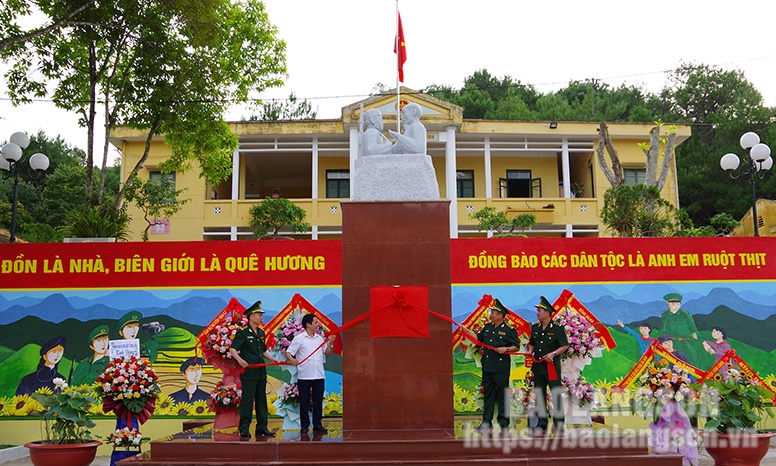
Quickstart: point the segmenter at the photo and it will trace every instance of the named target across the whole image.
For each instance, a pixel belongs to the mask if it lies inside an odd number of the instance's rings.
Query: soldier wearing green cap
[[[498,404],[497,421],[504,434],[510,423],[506,391],[509,386],[509,379],[511,367],[511,356],[505,353],[519,350],[520,344],[516,330],[507,323],[505,319],[509,312],[498,299],[494,299],[494,305],[489,309],[491,322],[484,325],[477,335],[477,340],[494,349],[483,348],[481,361],[482,369],[482,384],[484,391],[483,421],[477,429],[482,431],[491,429],[496,404]]]
[[[547,432],[548,422],[548,413],[545,401],[548,386],[550,388],[553,404],[553,422],[557,435],[563,428],[565,417],[561,395],[561,388],[562,384],[560,356],[568,349],[568,342],[564,327],[552,321],[553,307],[545,297],[541,295],[540,303],[535,305],[538,322],[532,324],[527,351],[532,354],[534,361],[531,367],[531,371],[534,379],[534,388],[537,402],[535,415],[528,421],[535,435],[542,435]]]
[[[158,355],[158,334],[164,330],[165,326],[156,321],[143,325],[143,329],[151,336],[149,340],[140,344],[140,349],[141,357],[148,358],[150,362],[155,362]],[[134,339],[139,338],[139,332],[141,328],[140,322],[143,316],[139,311],[133,310],[121,317],[117,322],[116,329],[123,339]]]
[[[104,371],[110,361],[109,354],[109,329],[108,325],[101,325],[94,328],[89,335],[90,347],[93,351],[93,355],[80,361],[74,371],[70,383],[73,385],[93,384],[98,376]]]
[[[669,293],[663,297],[669,308],[662,313],[662,323],[663,327],[662,331],[670,336],[674,345],[674,349],[686,355],[689,363],[695,366],[699,366],[699,358],[697,348],[699,344],[698,339],[698,330],[691,315],[687,312],[681,309],[682,296],[677,293]]]
[[[268,429],[268,409],[266,395],[266,385],[267,379],[265,367],[253,368],[247,366],[255,364],[263,364],[266,358],[274,362],[281,362],[267,351],[264,332],[262,328],[264,311],[261,307],[261,301],[257,301],[243,312],[249,319],[248,324],[237,331],[229,351],[233,358],[245,370],[240,376],[242,392],[239,427],[240,441],[251,439],[249,430],[254,402],[255,400],[256,424],[256,437],[275,434]]]

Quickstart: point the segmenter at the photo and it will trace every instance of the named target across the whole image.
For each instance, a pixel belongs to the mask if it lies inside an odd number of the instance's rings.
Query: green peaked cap
[[[680,294],[676,293],[669,293],[664,296],[663,299],[668,302],[680,302],[682,301],[682,297]]]
[[[542,308],[546,310],[551,314],[556,311],[555,310],[550,302],[543,296],[541,296],[540,299],[540,303],[535,305],[536,308]]]
[[[509,312],[505,306],[501,303],[499,299],[495,299],[493,305],[489,308],[491,309],[495,309],[502,313],[503,317],[509,314]]]
[[[266,312],[261,308],[261,301],[259,300],[254,303],[244,311],[244,315],[248,316],[255,312],[262,313]]]
[[[130,323],[139,323],[142,318],[142,314],[135,310],[136,311],[131,311],[126,314],[120,319],[118,321],[116,326],[116,330],[120,333],[124,326]]]

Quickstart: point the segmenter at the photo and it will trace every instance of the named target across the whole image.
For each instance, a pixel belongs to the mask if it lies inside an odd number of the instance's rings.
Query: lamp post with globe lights
[[[4,180],[13,177],[14,181],[12,208],[12,216],[9,243],[15,243],[16,239],[15,233],[18,198],[18,193],[19,173],[24,172],[31,181],[39,180],[49,166],[49,160],[47,156],[41,153],[35,153],[27,159],[23,159],[22,154],[23,150],[29,146],[30,138],[25,132],[16,132],[12,134],[8,143],[2,146],[0,161],[0,168]]]
[[[761,143],[758,135],[753,132],[747,132],[740,137],[740,146],[747,151],[749,156],[739,168],[740,160],[736,154],[730,153],[723,156],[720,161],[720,165],[722,169],[728,172],[731,178],[736,179],[743,175],[748,175],[751,188],[752,213],[754,230],[754,236],[759,236],[758,220],[756,208],[756,200],[755,176],[761,179],[765,177],[765,172],[771,169],[773,165],[773,160],[770,155],[771,151],[768,145]]]

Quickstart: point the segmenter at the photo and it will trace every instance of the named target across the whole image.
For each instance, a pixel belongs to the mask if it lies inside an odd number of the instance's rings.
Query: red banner
[[[297,241],[247,241],[227,242],[205,241],[200,242],[52,243],[1,245],[0,250],[0,281],[2,289],[49,289],[168,287],[198,287],[300,285],[341,285],[341,241]]]
[[[767,255],[776,249],[776,238],[749,238],[715,237],[708,238],[570,238],[561,240],[554,238],[457,239],[451,242],[452,284],[522,283],[615,282],[637,281],[644,283],[683,280],[761,280],[765,277],[776,277],[776,261],[768,259]]]

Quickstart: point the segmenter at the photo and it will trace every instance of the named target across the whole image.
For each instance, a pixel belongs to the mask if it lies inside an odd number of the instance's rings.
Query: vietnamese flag
[[[394,53],[397,53],[398,71],[399,81],[403,83],[404,81],[403,66],[406,61],[406,53],[405,42],[400,14],[397,12],[398,21],[397,24],[397,34],[396,39],[394,45]]]

